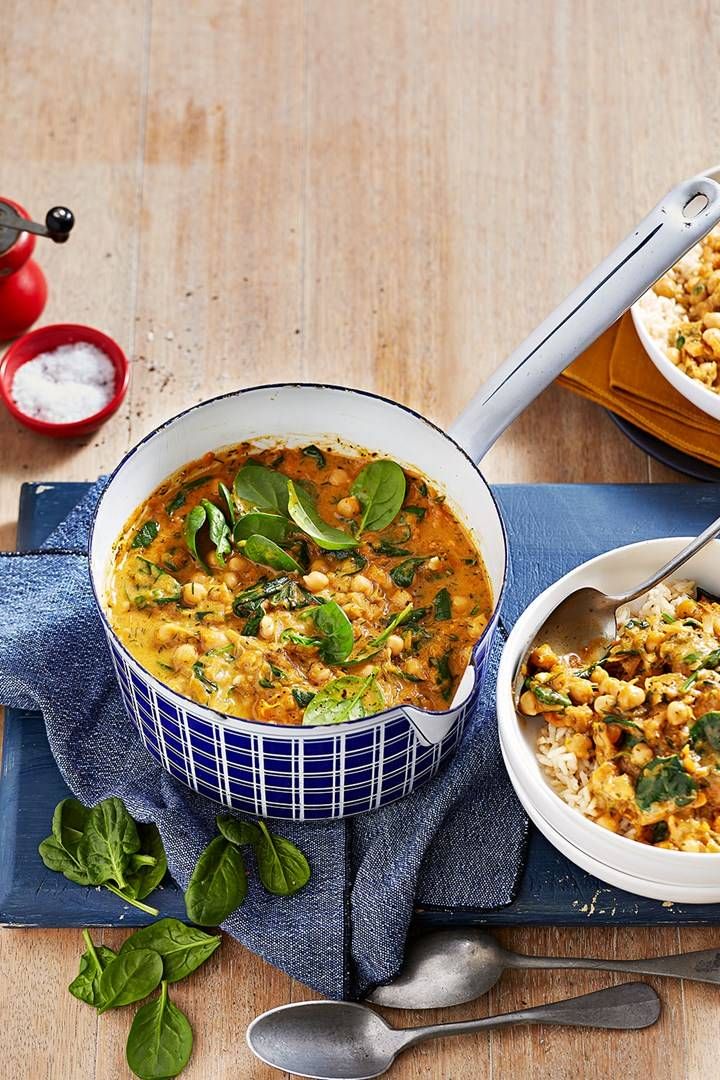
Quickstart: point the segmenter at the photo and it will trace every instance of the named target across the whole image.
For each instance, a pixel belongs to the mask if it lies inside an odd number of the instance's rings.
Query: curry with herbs
[[[225,714],[283,724],[324,724],[359,718],[400,702],[436,710],[447,708],[492,610],[492,595],[485,567],[471,538],[434,486],[391,460],[342,453],[314,446],[266,449],[243,443],[196,460],[159,486],[129,521],[115,545],[107,605],[113,630],[137,661],[173,690]]]
[[[720,602],[681,593],[624,620],[617,638],[599,655],[593,651],[560,657],[546,644],[535,649],[529,657],[519,711],[545,721],[538,738],[538,757],[553,786],[566,801],[609,830],[657,847],[692,852],[720,852]]]

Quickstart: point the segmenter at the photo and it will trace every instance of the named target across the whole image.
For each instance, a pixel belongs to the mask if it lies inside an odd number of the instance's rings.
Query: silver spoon
[[[602,641],[609,643],[617,636],[616,611],[622,606],[636,599],[671,575],[712,540],[720,531],[719,517],[676,555],[637,587],[623,594],[610,596],[597,589],[586,587],[575,591],[565,598],[546,619],[526,648],[515,674],[515,691],[518,698],[522,689],[524,665],[528,655],[538,645],[546,643],[559,655],[575,652],[579,643]]]
[[[368,997],[369,1001],[380,1005],[406,1009],[440,1008],[471,1001],[490,990],[499,979],[505,969],[584,969],[628,972],[636,974],[660,975],[702,982],[720,984],[720,948],[656,958],[620,961],[597,959],[527,956],[506,950],[488,933],[482,930],[466,927],[434,931],[416,939],[409,945],[403,967],[393,983],[376,988]]]
[[[247,1042],[253,1053],[265,1063],[280,1070],[317,1080],[369,1080],[387,1071],[399,1053],[415,1044],[432,1038],[471,1033],[517,1024],[540,1023],[615,1029],[636,1029],[651,1026],[660,1016],[660,1001],[654,990],[645,983],[630,983],[546,1005],[476,1020],[407,1029],[393,1029],[378,1015],[366,1006],[346,1002],[315,1001],[286,1005],[268,1011],[255,1019],[247,1029]]]

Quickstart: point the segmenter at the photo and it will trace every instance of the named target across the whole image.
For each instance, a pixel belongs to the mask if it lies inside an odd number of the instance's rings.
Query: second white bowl
[[[567,804],[552,788],[536,757],[536,739],[542,720],[516,714],[513,690],[515,673],[538,629],[560,601],[577,588],[591,585],[611,594],[630,589],[680,550],[690,538],[670,538],[642,542],[609,551],[576,568],[556,582],[534,600],[516,622],[504,648],[498,672],[497,705],[500,742],[511,780],[526,809],[532,808],[551,829],[544,834],[557,847],[556,833],[566,841],[569,849],[562,852],[581,866],[571,849],[578,849],[592,858],[596,875],[602,877],[598,864],[640,882],[644,880],[662,886],[664,899],[689,900],[687,886],[702,887],[702,901],[708,902],[708,891],[717,888],[717,898],[720,902],[720,855],[671,851],[642,844],[606,830]],[[684,566],[680,577],[693,579],[714,594],[720,594],[720,541],[714,541]],[[656,890],[643,895],[658,895]]]

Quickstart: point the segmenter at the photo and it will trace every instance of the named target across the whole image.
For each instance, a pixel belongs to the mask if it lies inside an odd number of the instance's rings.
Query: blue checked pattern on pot
[[[296,820],[333,819],[373,810],[402,798],[434,777],[459,744],[467,721],[477,703],[488,645],[493,633],[491,626],[472,656],[475,676],[471,691],[460,704],[443,713],[431,714],[400,706],[376,715],[335,726],[305,728],[247,721],[216,713],[170,691],[142,669],[111,635],[107,636],[125,708],[137,727],[145,747],[164,769],[194,790],[226,806],[255,815]]]

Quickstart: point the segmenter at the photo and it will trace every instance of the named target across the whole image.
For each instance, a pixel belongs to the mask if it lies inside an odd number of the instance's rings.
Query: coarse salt
[[[113,398],[115,391],[115,368],[107,355],[95,346],[83,341],[58,347],[52,351],[40,354],[20,366],[16,371],[11,389],[12,398],[20,411],[31,417],[51,423],[66,423],[88,418],[102,410]]]

